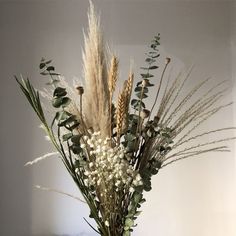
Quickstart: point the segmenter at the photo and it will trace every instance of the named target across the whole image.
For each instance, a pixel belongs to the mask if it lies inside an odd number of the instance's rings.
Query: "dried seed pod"
[[[77,86],[76,88],[78,92],[79,95],[83,95],[84,91],[84,88],[81,86]]]
[[[166,64],[169,64],[171,60],[172,59],[167,57],[166,60]]]

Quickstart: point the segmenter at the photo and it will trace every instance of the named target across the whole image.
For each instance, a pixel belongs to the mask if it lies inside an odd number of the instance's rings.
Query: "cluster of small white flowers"
[[[112,190],[118,191],[123,187],[129,187],[131,191],[137,186],[143,185],[140,175],[135,171],[133,166],[130,164],[125,155],[125,150],[123,146],[117,146],[113,148],[110,147],[108,137],[104,140],[100,138],[100,132],[96,132],[91,135],[91,138],[84,136],[85,144],[81,145],[82,148],[86,148],[86,145],[90,151],[90,155],[94,157],[93,161],[89,162],[85,169],[84,175],[88,177],[84,182],[89,186],[101,186],[105,193],[109,194]]]

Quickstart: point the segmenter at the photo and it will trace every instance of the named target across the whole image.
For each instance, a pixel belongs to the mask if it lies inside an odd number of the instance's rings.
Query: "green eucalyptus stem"
[[[144,88],[144,86],[145,88],[144,83],[142,83],[142,88],[140,98],[138,113],[138,121],[136,131],[136,137],[134,149],[136,153],[136,155],[137,155],[139,143],[139,134],[141,131],[140,132],[141,116],[141,111],[142,107],[141,105],[143,98]]]

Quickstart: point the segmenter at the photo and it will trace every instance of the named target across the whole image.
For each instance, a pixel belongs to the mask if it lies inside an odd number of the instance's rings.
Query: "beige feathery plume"
[[[104,137],[108,137],[110,132],[110,124],[109,101],[109,91],[107,69],[106,55],[106,51],[104,46],[103,39],[100,26],[100,20],[96,17],[93,4],[90,1],[90,7],[88,15],[89,26],[88,27],[88,33],[84,36],[85,40],[85,46],[83,54],[83,64],[85,84],[85,92],[84,96],[85,98],[84,111],[86,127],[91,128],[95,131],[100,131],[103,138]]]
[[[68,193],[66,193],[62,191],[55,189],[51,188],[43,187],[39,185],[35,185],[36,188],[44,191],[49,191],[54,192],[65,195],[72,198],[84,203],[85,203],[87,202],[82,199],[78,197]]]
[[[59,153],[57,152],[53,152],[51,153],[47,153],[37,158],[36,158],[32,161],[27,162],[24,166],[32,165],[37,163],[50,157],[57,155],[59,155]]]

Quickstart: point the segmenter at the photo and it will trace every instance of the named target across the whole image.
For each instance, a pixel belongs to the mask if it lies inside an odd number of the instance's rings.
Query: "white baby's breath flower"
[[[85,179],[84,182],[85,185],[87,186],[89,184],[88,179]]]
[[[91,139],[89,139],[88,138],[87,143],[89,146],[92,145],[93,145],[93,143]]]
[[[143,185],[143,181],[141,180],[139,181],[138,182],[138,186],[142,186]]]
[[[108,228],[109,227],[109,223],[106,219],[105,224]]]
[[[102,144],[100,143],[102,143],[102,139],[98,139],[98,143]]]
[[[132,187],[130,187],[129,190],[131,193],[135,191],[136,190]]]
[[[102,140],[99,132],[94,132],[96,133],[91,133],[91,138],[89,138],[85,141],[85,145],[88,145],[91,149],[90,154],[95,156],[94,160],[88,163],[88,165],[84,174],[88,179],[88,185],[93,185],[95,188],[99,186],[102,187],[102,191],[105,196],[109,198],[111,193],[115,191],[119,191],[122,186],[129,188],[132,193],[135,187],[141,185],[142,181],[140,176],[126,158],[126,152],[125,148],[121,145],[113,147],[110,147],[109,139]]]
[[[139,181],[141,180],[141,176],[138,174],[137,173],[136,180]]]
[[[93,136],[100,136],[100,131],[96,132],[95,133],[94,131]]]

